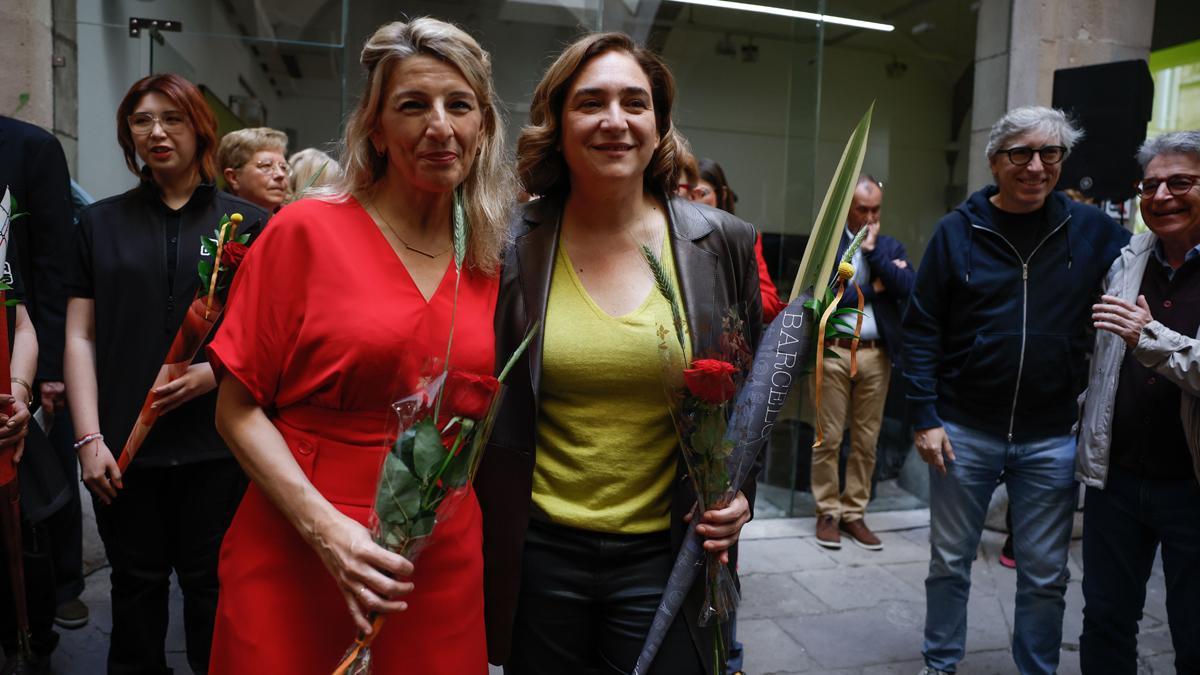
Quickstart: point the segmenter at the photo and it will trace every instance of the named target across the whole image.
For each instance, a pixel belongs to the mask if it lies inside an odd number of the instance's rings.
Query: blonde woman
[[[239,129],[228,133],[221,139],[217,154],[218,164],[229,191],[271,212],[275,211],[283,204],[289,193],[288,187],[289,165],[285,158],[288,140],[284,132],[265,127]]]
[[[289,182],[291,199],[296,200],[315,193],[328,186],[334,186],[341,178],[342,171],[340,164],[326,153],[316,148],[307,148],[294,153],[288,160],[291,169]]]
[[[370,632],[370,613],[390,614],[373,645],[375,674],[480,675],[487,673],[483,616],[481,518],[473,495],[434,534],[417,565],[377,545],[366,526],[389,430],[396,426],[390,405],[416,388],[421,360],[445,357],[452,315],[455,329],[450,366],[487,375],[494,370],[493,320],[505,206],[511,194],[489,57],[468,34],[445,22],[423,18],[384,25],[367,41],[360,59],[368,74],[365,92],[345,128],[344,174],[333,196],[297,201],[281,210],[240,268],[223,326],[209,353],[221,380],[216,424],[253,481],[224,541],[220,570],[222,591],[213,650],[212,673],[314,673],[331,671],[358,630]],[[452,229],[453,191],[462,187],[471,224],[467,261],[455,299]]]

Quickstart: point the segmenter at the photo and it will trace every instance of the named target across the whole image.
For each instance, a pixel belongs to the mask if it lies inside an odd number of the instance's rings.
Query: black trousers
[[[22,526],[23,570],[25,581],[26,604],[31,636],[31,644],[34,654],[41,657],[48,657],[57,645],[60,636],[52,629],[56,606],[55,597],[55,580],[49,529],[42,523],[35,526],[23,521]],[[17,638],[16,612],[8,567],[4,559],[4,544],[0,541],[0,642],[8,658],[16,654]]]
[[[1161,545],[1168,622],[1175,653],[1176,671],[1181,675],[1200,675],[1200,486],[1194,478],[1167,481],[1144,479],[1112,467],[1106,489],[1088,488],[1085,496],[1082,588],[1085,602],[1080,650],[1081,671],[1086,674],[1131,675],[1137,672],[1137,634],[1156,551]]]
[[[586,531],[531,521],[525,540],[521,591],[514,625],[513,646],[509,663],[505,667],[505,675],[623,675],[632,671],[662,595],[674,559],[668,532],[640,535],[618,535]],[[651,675],[703,675],[704,669],[685,622],[688,617],[680,617],[672,624],[651,670]]]
[[[112,633],[108,658],[109,675],[158,675],[172,672],[165,663],[164,647],[168,624],[169,577],[174,570],[184,597],[184,628],[188,663],[197,675],[207,673],[218,595],[217,561],[221,541],[248,483],[236,460],[229,458],[171,467],[131,465],[124,477],[124,488],[109,507],[96,502],[97,525],[111,566]]]
[[[73,446],[75,437],[72,421],[68,410],[64,408],[56,413],[48,438],[62,465],[63,474],[71,487],[69,500],[63,508],[47,519],[56,584],[56,603],[60,604],[78,597],[84,590],[84,580],[82,568],[82,505],[79,490],[79,467],[77,454]]]

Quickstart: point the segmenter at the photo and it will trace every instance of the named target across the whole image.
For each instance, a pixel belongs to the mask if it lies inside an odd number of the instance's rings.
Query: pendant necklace
[[[391,224],[376,205],[372,203],[371,207],[384,223],[389,230],[403,245],[408,250],[430,259],[436,259],[448,253],[453,247],[453,243],[444,250],[434,253],[429,252],[413,246],[407,242]]]

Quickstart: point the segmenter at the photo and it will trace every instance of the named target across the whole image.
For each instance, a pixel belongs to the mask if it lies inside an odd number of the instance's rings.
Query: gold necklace
[[[435,259],[450,252],[453,247],[453,243],[444,250],[436,253],[432,253],[413,246],[406,241],[385,217],[380,209],[372,202],[371,207],[384,223],[388,229],[404,246],[408,250],[430,259]]]

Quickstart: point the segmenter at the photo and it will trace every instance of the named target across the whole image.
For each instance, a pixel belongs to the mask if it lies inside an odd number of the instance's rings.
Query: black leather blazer
[[[475,484],[484,519],[485,599],[489,661],[502,665],[509,658],[512,628],[520,586],[523,545],[530,514],[543,342],[539,332],[505,381],[508,388]],[[752,226],[730,214],[672,196],[666,202],[679,288],[692,337],[693,354],[709,354],[720,334],[724,315],[731,307],[743,318],[752,350],[761,335],[761,300],[754,246],[757,234]],[[562,198],[546,197],[524,205],[514,218],[511,230],[513,241],[503,263],[495,322],[497,363],[504,363],[536,320],[544,320],[563,209]],[[672,503],[672,545],[677,551],[685,531],[683,518],[696,502],[681,460]],[[703,591],[697,583],[685,604],[685,616],[698,617]],[[694,621],[688,621],[701,656],[707,662],[711,655],[697,628]],[[742,488],[753,506],[756,479],[753,474]]]

